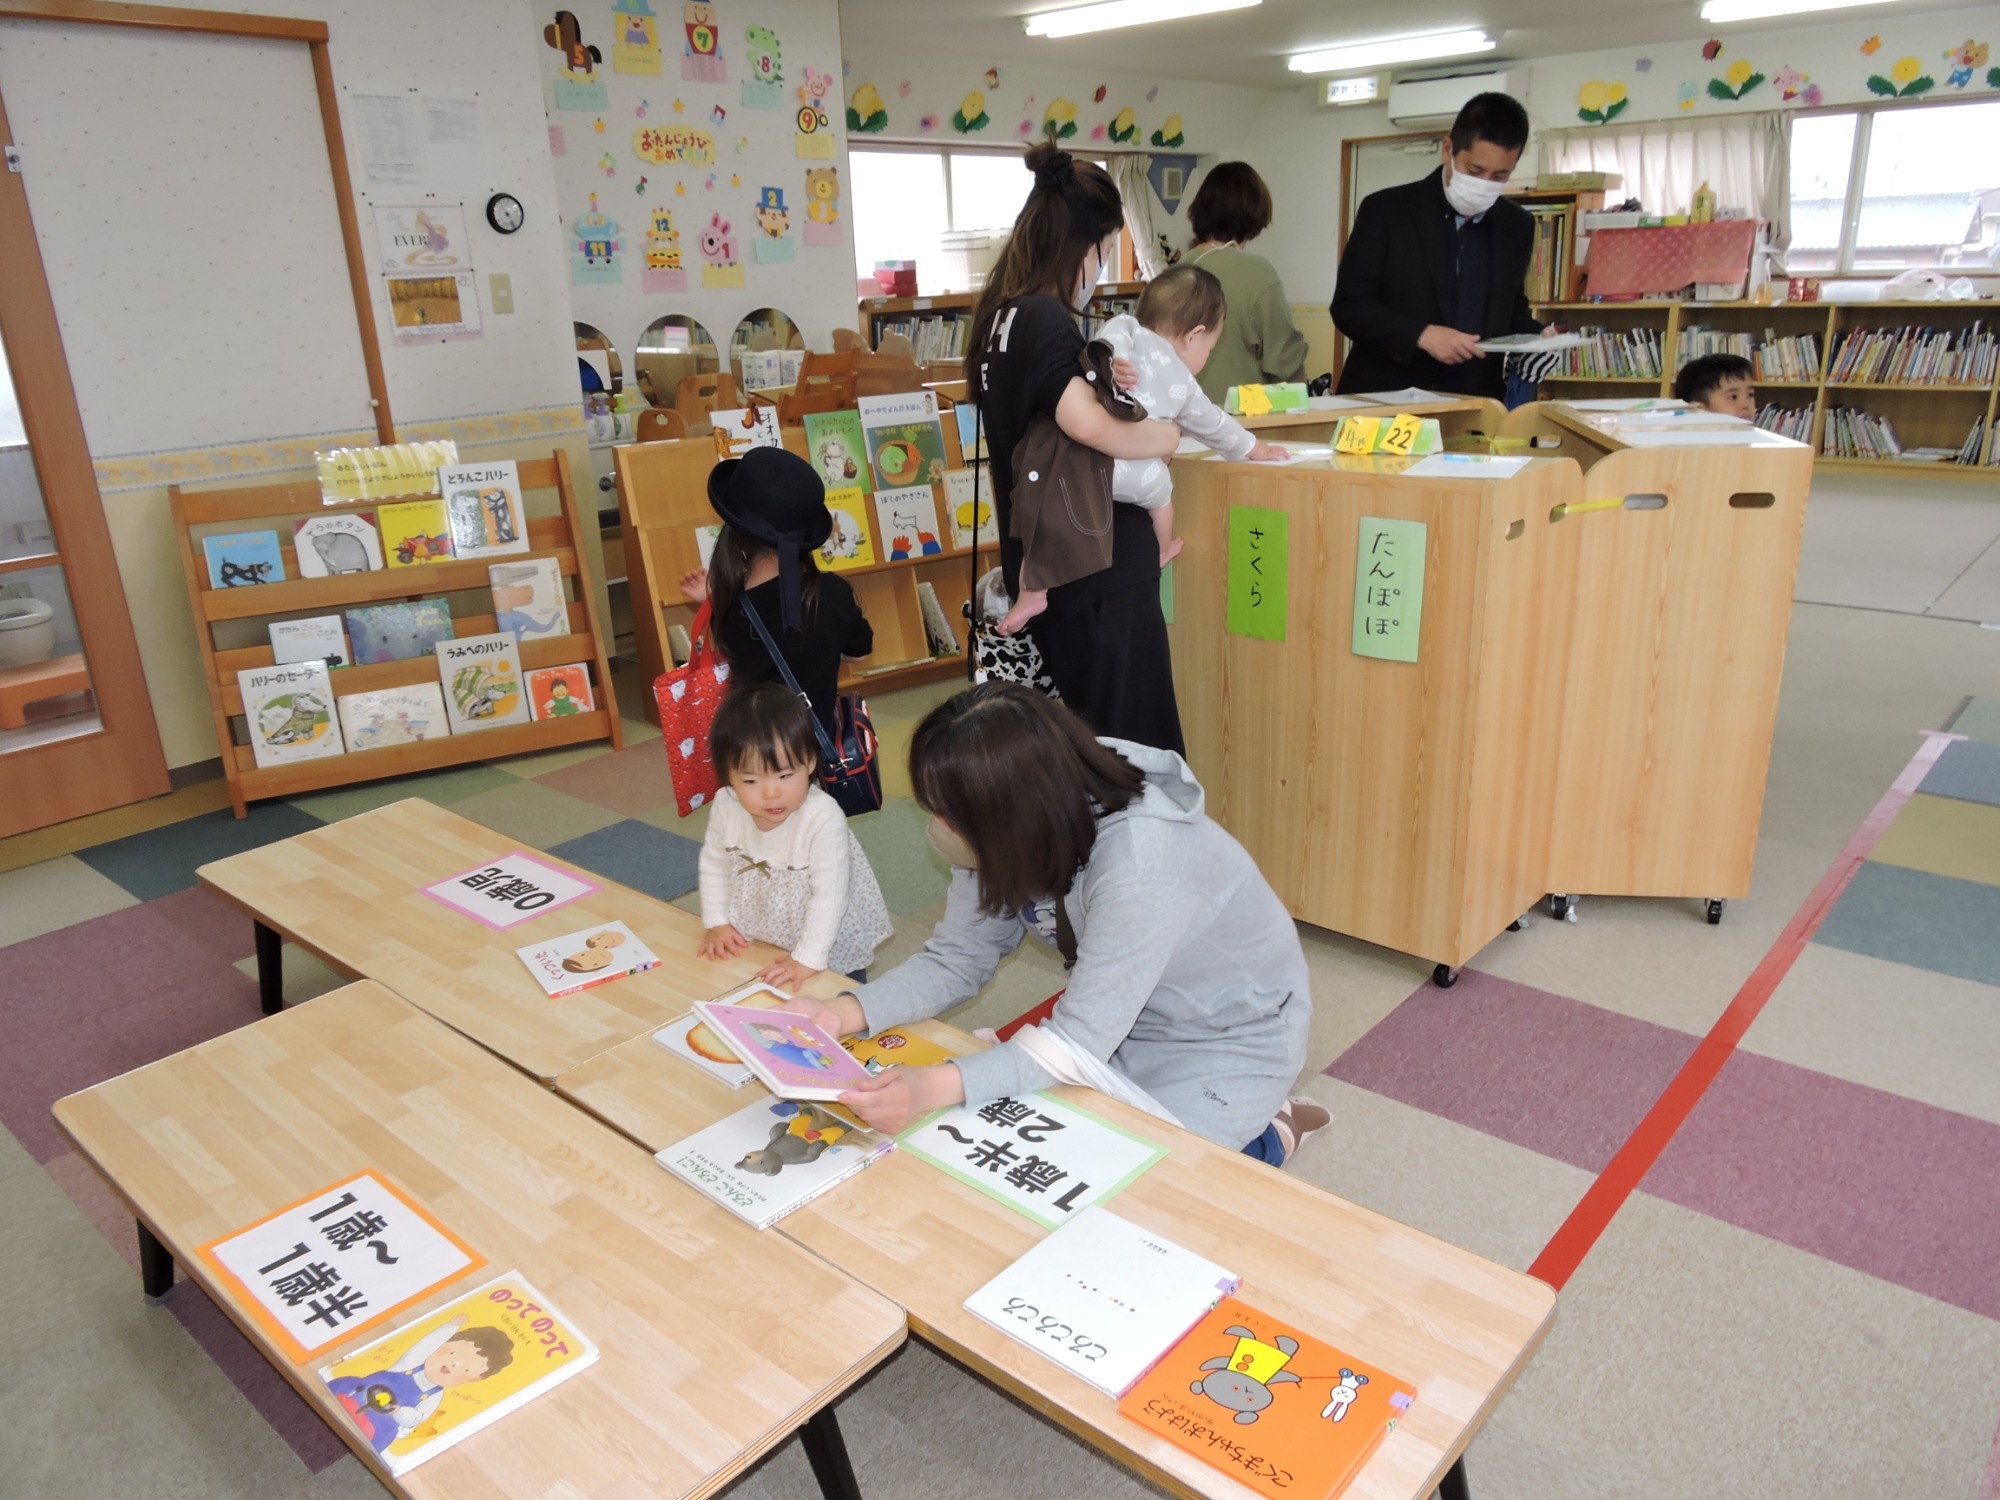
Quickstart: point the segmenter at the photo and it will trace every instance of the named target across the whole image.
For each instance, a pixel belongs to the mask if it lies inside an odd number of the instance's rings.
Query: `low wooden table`
[[[427,801],[412,798],[203,866],[199,882],[253,918],[263,1009],[269,1015],[282,1007],[281,942],[289,939],[351,978],[372,978],[548,1085],[563,1071],[686,1012],[690,1004],[739,985],[782,954],[763,944],[732,961],[708,962],[694,958],[702,927],[693,914],[597,877]],[[602,887],[588,895],[499,932],[424,895],[431,884],[519,849]],[[666,962],[655,969],[551,1001],[514,950],[607,920],[622,920]]]
[[[90,693],[89,677],[82,654],[72,654],[23,666],[0,668],[0,728],[17,729],[27,726],[29,708],[63,697]]]
[[[1416,1385],[1419,1401],[1344,1494],[1362,1500],[1417,1500],[1441,1488],[1447,1500],[1466,1495],[1461,1452],[1537,1348],[1554,1315],[1555,1292],[1546,1285],[1355,1205],[1087,1089],[1060,1088],[1056,1094],[1170,1148],[1170,1154],[1108,1203],[1111,1210],[1241,1274],[1245,1302],[1301,1326]],[[912,1330],[1113,1458],[1178,1495],[1240,1500],[1254,1492],[1119,1415],[1114,1400],[966,1311],[962,1301],[1032,1246],[1046,1230],[909,1154],[896,1152],[777,1223],[778,1231],[906,1308]],[[559,1077],[556,1090],[653,1151],[661,1149],[751,1102],[757,1086],[734,1091],[642,1037]],[[983,1045],[947,1024],[930,1022],[908,1029],[959,1054]]]
[[[396,1493],[422,1497],[704,1495],[717,1491],[803,1424],[809,1457],[830,1500],[859,1496],[829,1403],[901,1345],[906,1323],[895,1305],[780,1237],[758,1233],[668,1176],[647,1154],[376,984],[359,983],[56,1102],[55,1120],[136,1216],[148,1296],[166,1296],[176,1260]],[[395,1481],[313,1372],[390,1330],[376,1327],[296,1365],[194,1255],[194,1248],[368,1167],[397,1182],[490,1264],[410,1309],[400,1327],[494,1275],[516,1270],[550,1295],[601,1347],[600,1361],[580,1375]]]

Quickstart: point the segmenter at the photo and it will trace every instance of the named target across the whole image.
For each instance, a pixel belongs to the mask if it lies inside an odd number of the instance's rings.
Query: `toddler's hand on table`
[[[807,966],[787,957],[773,963],[760,971],[756,977],[763,982],[788,992],[793,992],[824,970]]]
[[[1246,456],[1246,461],[1259,462],[1272,462],[1283,461],[1291,457],[1289,450],[1282,446],[1258,441]]]
[[[725,924],[705,929],[704,935],[697,947],[697,957],[713,961],[725,960],[736,957],[748,947],[748,940],[731,924]]]

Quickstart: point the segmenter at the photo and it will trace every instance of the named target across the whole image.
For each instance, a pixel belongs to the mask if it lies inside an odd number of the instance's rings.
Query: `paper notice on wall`
[[[451,97],[425,94],[421,98],[423,141],[431,185],[438,191],[457,193],[484,183],[489,174],[485,170],[486,151],[479,100],[472,97]]]
[[[425,185],[426,167],[416,96],[408,94],[347,94],[341,109],[353,141],[364,193],[376,193],[421,190]]]

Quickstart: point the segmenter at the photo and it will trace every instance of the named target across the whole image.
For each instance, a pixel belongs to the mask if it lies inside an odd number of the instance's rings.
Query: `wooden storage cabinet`
[[[366,511],[418,495],[326,505],[315,482],[199,490],[170,486],[170,501],[226,778],[237,817],[254,801],[608,738],[622,749],[622,730],[609,670],[608,647],[584,550],[576,542],[582,526],[565,454],[558,449],[548,460],[520,461],[517,468],[525,503],[538,491],[556,491],[556,514],[528,517],[528,552],[318,578],[300,578],[291,525],[309,516]],[[491,563],[553,557],[566,584],[570,635],[521,642],[521,672],[581,661],[592,666],[598,707],[587,713],[356,751],[278,766],[258,767],[250,745],[236,743],[233,725],[244,713],[237,672],[274,665],[269,642],[234,644],[248,623],[344,611],[348,606],[489,591]],[[276,530],[286,573],[285,581],[225,589],[210,588],[202,537],[247,529]],[[335,697],[440,680],[436,658],[429,654],[397,661],[337,668],[330,676]],[[455,638],[491,633],[499,627],[490,608],[477,615],[452,612]]]

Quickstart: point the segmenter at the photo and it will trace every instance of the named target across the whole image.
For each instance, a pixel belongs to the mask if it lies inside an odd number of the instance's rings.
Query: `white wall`
[[[298,446],[274,441],[367,431],[372,422],[305,47],[28,21],[0,21],[0,90],[25,158],[24,177],[169,765],[185,765],[217,754],[162,476],[122,486],[104,476],[142,470],[201,483],[297,463]],[[482,454],[537,451],[573,441],[575,466],[588,472],[581,443],[561,433],[576,397],[567,288],[537,69],[541,15],[521,0],[261,0],[244,5],[218,0],[217,8],[314,17],[330,26],[330,59],[343,95],[410,90],[478,98],[482,139],[475,151],[437,158],[417,200],[465,202],[483,301],[490,271],[511,275],[516,313],[486,317],[483,340],[398,349],[392,344],[382,280],[370,280],[393,412],[400,426],[478,418]],[[508,238],[486,228],[482,204],[493,189],[513,191],[528,208],[528,227]],[[554,435],[509,439],[535,423],[489,416],[541,412]],[[356,178],[365,236],[372,227],[365,183]]]

